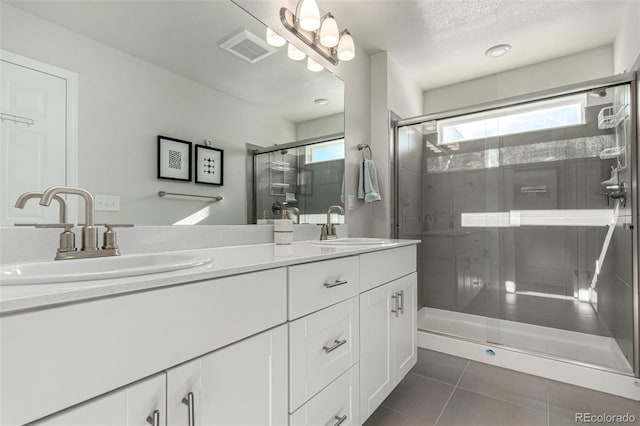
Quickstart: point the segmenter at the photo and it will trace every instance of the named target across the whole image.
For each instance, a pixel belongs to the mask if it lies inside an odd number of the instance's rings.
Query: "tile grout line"
[[[435,422],[434,421],[434,426],[437,425],[440,419],[447,407],[455,392],[457,388],[469,366],[471,361],[467,361],[467,363],[458,380],[454,386],[453,390],[452,391],[440,412]]]
[[[441,384],[442,384],[455,387],[456,386],[455,384],[443,381],[421,374],[411,371],[407,374],[411,374],[421,378]]]
[[[498,397],[494,395],[485,394],[480,391],[470,389],[465,387],[457,386],[462,390],[487,398],[502,402],[507,404],[526,409],[535,411],[541,413],[543,413],[545,410],[548,411],[548,407],[544,410],[537,409],[526,405],[509,400]]]

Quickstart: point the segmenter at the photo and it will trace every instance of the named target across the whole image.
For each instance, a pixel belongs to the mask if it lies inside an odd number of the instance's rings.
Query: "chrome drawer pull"
[[[160,426],[160,411],[158,410],[154,410],[151,415],[147,417],[146,421],[153,426]]]
[[[188,426],[195,426],[195,409],[194,394],[193,392],[189,392],[182,400],[183,404],[187,405],[188,409]]]
[[[338,421],[334,424],[334,426],[338,426],[342,424],[347,419],[347,415],[343,415],[342,417],[337,416],[333,417]]]
[[[334,345],[330,347],[324,346],[323,348],[326,353],[329,353],[333,351],[339,347],[345,344],[346,344],[347,340],[345,339],[341,340],[335,340],[334,342],[335,344]]]
[[[345,280],[337,280],[332,283],[324,283],[324,287],[326,288],[330,288],[338,286],[347,284],[349,282]]]
[[[394,299],[395,303],[395,309],[392,309],[391,312],[394,313],[396,318],[398,317],[400,312],[399,307],[399,300],[398,302],[399,297],[399,293],[394,293],[391,297]]]
[[[399,307],[399,312],[402,314],[404,314],[404,290],[402,290],[398,293]]]

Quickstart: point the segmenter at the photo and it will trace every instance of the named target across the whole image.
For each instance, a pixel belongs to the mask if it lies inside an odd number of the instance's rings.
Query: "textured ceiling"
[[[386,50],[405,68],[421,89],[429,89],[539,62],[613,43],[628,0],[395,0],[318,0],[322,10],[333,12],[340,26],[348,26],[359,48],[370,53]],[[509,54],[500,58],[488,58],[483,54],[487,48],[500,43],[509,43],[514,47]]]

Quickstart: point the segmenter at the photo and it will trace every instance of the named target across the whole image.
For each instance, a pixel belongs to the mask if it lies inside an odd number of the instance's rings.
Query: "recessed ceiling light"
[[[488,57],[497,58],[495,57],[500,57],[504,55],[510,51],[512,46],[508,44],[501,44],[493,46],[486,50],[485,55]]]
[[[325,106],[329,105],[329,100],[325,98],[317,98],[319,99],[315,99],[314,102],[316,105]]]

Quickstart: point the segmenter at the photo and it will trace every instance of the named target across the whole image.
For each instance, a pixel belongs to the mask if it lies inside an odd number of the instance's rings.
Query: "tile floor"
[[[463,359],[437,352],[419,349],[417,365],[413,369],[366,422],[365,426],[424,426],[431,425],[476,426],[488,425],[495,426],[561,426],[575,424],[575,412],[586,412],[594,414],[631,414],[635,416],[636,424],[640,425],[640,402],[630,400],[599,392]]]

